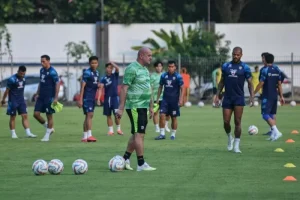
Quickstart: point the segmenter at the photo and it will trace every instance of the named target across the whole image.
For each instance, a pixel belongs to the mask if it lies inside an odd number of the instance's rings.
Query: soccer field
[[[102,115],[102,108],[97,108],[93,126],[93,135],[99,140],[95,143],[81,143],[83,115],[81,109],[69,107],[64,108],[63,112],[55,115],[55,132],[48,143],[39,142],[44,134],[44,128],[35,121],[32,116],[32,108],[29,109],[32,133],[39,135],[37,139],[26,139],[19,118],[16,130],[19,138],[15,140],[11,139],[8,127],[8,118],[5,114],[5,110],[0,110],[0,124],[2,128],[0,139],[0,200],[51,200],[55,199],[70,200],[97,200],[101,199],[122,200],[158,200],[218,199],[222,200],[231,199],[243,200],[250,199],[260,200],[291,199],[300,199],[299,182],[284,182],[283,178],[290,175],[300,179],[300,158],[299,135],[290,134],[291,130],[300,129],[299,116],[300,108],[287,106],[278,108],[278,126],[284,136],[275,142],[269,142],[261,134],[267,132],[267,125],[260,117],[260,108],[245,108],[242,124],[243,130],[241,141],[241,148],[242,154],[237,154],[227,151],[227,138],[223,130],[221,109],[214,109],[210,107],[199,108],[195,106],[188,108],[182,108],[176,140],[172,142],[169,138],[162,141],[156,141],[153,123],[149,121],[145,143],[145,159],[152,167],[157,167],[157,171],[149,172],[126,171],[113,173],[108,170],[108,161],[116,154],[123,155],[129,135],[129,118],[124,114],[122,125],[125,136],[106,136],[107,131],[106,120]],[[31,170],[32,163],[39,158],[49,161],[55,158],[62,160],[65,167],[64,172],[60,175],[34,176]],[[71,168],[72,162],[79,158],[86,160],[89,166],[87,174],[79,176],[73,175]],[[247,128],[253,124],[259,128],[259,134],[254,136],[247,135]],[[131,158],[132,167],[136,170],[137,163],[135,153]],[[293,163],[297,168],[284,168],[285,163]],[[274,153],[275,148],[283,148],[285,153]],[[284,143],[288,139],[294,139],[295,143]]]

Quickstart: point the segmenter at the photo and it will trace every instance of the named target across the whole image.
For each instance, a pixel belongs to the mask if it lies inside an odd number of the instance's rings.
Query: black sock
[[[137,156],[138,166],[142,166],[145,162],[143,156]]]
[[[125,160],[129,159],[131,155],[131,153],[126,151],[123,157]]]

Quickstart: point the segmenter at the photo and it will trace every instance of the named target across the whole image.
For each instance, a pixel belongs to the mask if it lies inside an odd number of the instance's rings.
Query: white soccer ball
[[[124,170],[125,164],[125,160],[122,156],[116,155],[118,156],[115,156],[109,161],[108,166],[110,170],[110,171],[115,172],[121,171]]]
[[[281,106],[281,102],[279,100],[277,103],[277,106]]]
[[[36,175],[43,175],[47,173],[48,171],[48,165],[46,161],[41,159],[37,160],[33,163],[32,168],[33,173]]]
[[[295,105],[296,107],[296,102],[294,101],[292,101],[291,100],[290,105],[294,107]]]
[[[186,102],[185,105],[185,107],[191,107],[192,106],[191,102]]]
[[[205,103],[204,105],[204,102],[200,101],[199,103],[198,101],[198,106],[200,107],[204,107]]]
[[[256,126],[252,125],[248,128],[248,131],[249,135],[254,135],[258,134],[258,128]]]
[[[259,105],[258,101],[254,101],[254,105],[255,107],[259,106]]]
[[[78,159],[74,161],[72,165],[72,169],[75,175],[79,175],[84,174],[88,171],[88,166],[87,162],[81,159]]]
[[[48,170],[50,174],[56,175],[60,174],[64,169],[64,166],[61,160],[57,159],[55,159],[51,160],[48,164]]]

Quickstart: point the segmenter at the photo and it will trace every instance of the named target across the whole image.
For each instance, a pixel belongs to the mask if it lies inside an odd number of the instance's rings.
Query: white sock
[[[168,127],[168,121],[165,121],[165,126]]]
[[[117,131],[120,131],[121,129],[121,125],[117,125]]]
[[[172,136],[174,136],[174,138],[176,134],[176,130],[172,130],[171,135]]]
[[[83,132],[83,139],[87,139],[87,132]]]
[[[232,140],[232,136],[231,133],[228,133],[227,136],[228,136],[228,140],[231,141]]]
[[[48,123],[46,122],[42,125],[46,128],[48,127]]]
[[[90,130],[88,130],[87,135],[87,137],[91,137],[92,135],[92,131]]]
[[[155,127],[158,131],[159,127],[159,124],[155,124]]]
[[[109,126],[108,128],[109,132],[113,133],[113,126]]]
[[[235,144],[235,148],[239,148],[240,140],[240,138],[235,138],[234,140]]]
[[[30,135],[31,133],[30,129],[28,128],[26,128],[25,131],[27,135]]]
[[[165,135],[165,129],[164,128],[160,128],[160,135],[166,136]]]
[[[11,134],[13,135],[17,135],[16,134],[15,130],[11,130]]]
[[[272,125],[272,130],[276,133],[280,132],[279,131],[276,126],[275,124],[273,127]]]
[[[52,129],[47,128],[46,133],[44,137],[45,138],[49,138],[52,131]]]

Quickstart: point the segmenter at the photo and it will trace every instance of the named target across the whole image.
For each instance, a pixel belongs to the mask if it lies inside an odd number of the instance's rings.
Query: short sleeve
[[[244,65],[244,74],[246,79],[248,79],[252,77],[252,75],[250,67],[248,65]]]
[[[265,81],[267,77],[267,73],[268,69],[266,68],[262,70],[260,74],[260,79],[259,80],[260,82],[264,82]]]
[[[178,74],[177,79],[178,84],[181,86],[184,84],[182,76]]]
[[[260,70],[258,79],[260,80],[261,78],[262,72],[264,68],[263,66]]]
[[[52,77],[54,83],[58,83],[59,82],[59,78],[57,72],[55,70],[51,70],[50,72],[50,76]]]
[[[85,70],[82,76],[82,82],[86,82],[85,83],[87,82],[90,75],[89,71],[87,70]]]
[[[162,74],[160,78],[159,84],[161,85],[159,86],[163,86],[164,84],[164,74]]]
[[[133,81],[134,81],[136,76],[136,72],[134,68],[133,67],[130,67],[126,68],[123,79],[123,84],[126,85],[130,85],[128,86],[132,85]]]
[[[13,78],[9,78],[7,82],[7,86],[5,86],[9,89],[12,89],[14,83],[14,79]]]
[[[102,84],[105,84],[105,77],[102,77],[100,80],[101,85]]]

